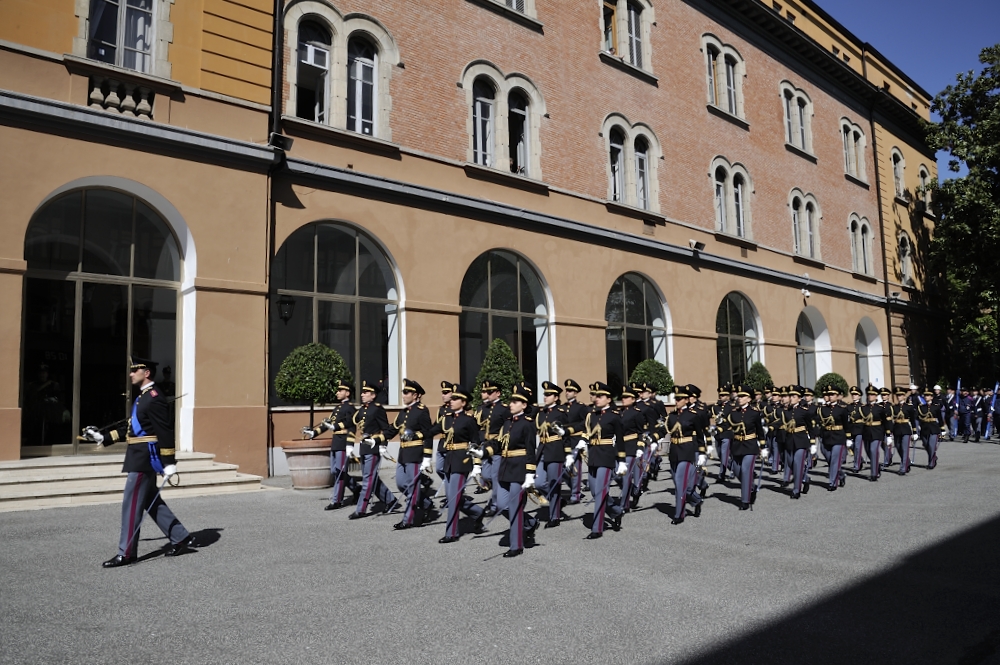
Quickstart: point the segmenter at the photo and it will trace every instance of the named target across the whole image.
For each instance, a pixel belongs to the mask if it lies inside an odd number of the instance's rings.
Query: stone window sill
[[[547,195],[549,191],[549,187],[547,183],[527,177],[473,163],[465,163],[463,167],[467,177],[483,180]]]
[[[793,255],[793,260],[797,263],[820,269],[825,269],[825,264],[823,261],[805,256],[795,254],[797,255]]]
[[[655,225],[666,226],[666,218],[662,215],[654,211],[614,201],[606,201],[606,207],[609,212],[647,221]]]
[[[64,54],[63,59],[65,66],[70,72],[83,74],[104,76],[125,82],[144,86],[160,94],[182,94],[182,84],[173,80],[155,76],[93,60],[69,54]]]
[[[714,236],[716,240],[722,243],[738,246],[745,249],[757,251],[758,245],[752,240],[745,237],[742,237],[721,232],[716,232]]]
[[[865,188],[866,189],[870,189],[869,183],[855,176],[845,172],[845,179],[848,181]]]
[[[786,150],[803,158],[815,164],[818,161],[816,156],[798,147],[793,144],[785,142]]]
[[[382,139],[315,122],[292,116],[282,115],[282,121],[284,128],[292,130],[288,133],[294,135],[308,135],[332,143],[373,153],[395,157],[399,156],[399,145]]]
[[[859,280],[874,284],[877,283],[877,279],[873,275],[869,275],[862,273],[852,272],[852,277]]]
[[[654,86],[658,86],[658,77],[643,69],[635,66],[627,62],[621,57],[608,53],[610,52],[603,51],[599,52],[600,60],[611,66],[627,73],[641,80]]]
[[[485,8],[533,30],[543,33],[543,24],[535,18],[521,12],[516,11],[505,4],[496,0],[467,0],[467,1]]]
[[[718,106],[711,104],[707,104],[706,107],[710,113],[731,123],[749,132],[750,126],[749,122],[744,119],[732,114]]]

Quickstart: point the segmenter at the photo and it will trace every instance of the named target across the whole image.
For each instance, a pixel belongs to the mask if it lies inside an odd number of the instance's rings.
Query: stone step
[[[9,471],[14,471],[49,468],[60,468],[94,466],[121,466],[124,460],[124,452],[116,453],[108,453],[87,455],[40,457],[6,461],[0,461],[0,476]],[[176,457],[178,461],[191,460],[213,460],[216,455],[209,453],[187,452],[181,452]]]
[[[91,480],[124,478],[120,464],[115,465],[94,465],[70,467],[48,467],[37,469],[22,469],[15,472],[7,471],[0,471],[0,491],[9,486],[61,482],[73,484],[84,483]],[[226,472],[236,472],[239,466],[215,462],[210,459],[178,460],[178,471],[181,475],[192,474],[218,474]]]

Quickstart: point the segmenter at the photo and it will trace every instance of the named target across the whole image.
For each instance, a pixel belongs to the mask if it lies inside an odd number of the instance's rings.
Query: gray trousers
[[[897,450],[900,456],[900,465],[899,474],[901,475],[909,472],[910,468],[910,459],[911,435],[899,436],[894,442]]]
[[[420,467],[420,463],[397,463],[395,478],[398,489],[403,494],[405,501],[405,506],[403,514],[403,522],[408,525],[414,525],[417,508],[427,511],[433,508],[433,503],[429,497],[424,496],[422,489]]]
[[[727,438],[718,439],[719,448],[718,449],[720,470],[719,471],[719,478],[724,479],[728,470],[731,457],[730,453],[731,445],[731,439]]]
[[[153,519],[172,544],[176,544],[188,536],[188,532],[161,498],[157,496],[154,503],[153,499],[157,492],[156,474],[141,472],[129,472],[127,478],[123,494],[121,532],[118,553],[128,558],[135,558],[137,555],[139,536],[136,530],[143,513],[147,509]]]
[[[923,438],[925,450],[928,452],[928,469],[933,469],[937,463],[937,451],[939,436],[937,433],[932,433]]]
[[[695,505],[701,504],[703,499],[696,491],[698,484],[698,470],[693,462],[681,461],[671,470],[675,485],[675,519],[682,519],[685,515],[686,502],[690,501]]]
[[[843,465],[846,458],[847,450],[846,445],[835,445],[828,449],[824,448],[825,454],[829,461],[829,486],[834,487],[838,485],[840,481],[846,477],[846,475],[843,470]]]
[[[622,485],[619,503],[624,513],[630,512],[630,506],[632,497],[638,496],[641,491],[642,469],[642,461],[634,456],[628,456],[625,460],[627,470],[622,479]]]
[[[537,523],[537,518],[525,514],[527,495],[520,483],[504,483],[498,482],[499,488],[499,510],[508,518],[510,525],[509,550],[523,550],[525,533],[531,531]]]
[[[451,473],[446,475],[446,488],[448,503],[448,513],[446,525],[446,537],[455,538],[459,536],[459,520],[458,515],[459,511],[467,515],[477,519],[483,514],[483,508],[474,504],[473,500],[464,493],[467,475],[459,473]]]
[[[494,455],[492,459],[490,480],[492,488],[488,507],[495,512],[499,511],[499,503],[498,499],[499,495],[499,488],[498,475],[502,457],[499,455]],[[486,470],[484,465],[483,471]]]
[[[381,461],[380,455],[372,453],[362,456],[363,474],[360,489],[360,494],[356,510],[357,514],[364,514],[373,493],[387,506],[395,504],[397,500],[392,492],[379,477],[379,469]]]
[[[757,456],[752,454],[740,455],[731,457],[730,466],[730,470],[734,478],[740,480],[741,484],[741,499],[742,503],[750,503],[754,477],[754,473]]]
[[[622,514],[622,507],[612,502],[609,495],[609,489],[614,470],[606,467],[595,467],[591,466],[589,470],[589,488],[593,498],[594,507],[594,516],[592,526],[592,533],[604,533],[604,519],[606,514],[616,517]]]

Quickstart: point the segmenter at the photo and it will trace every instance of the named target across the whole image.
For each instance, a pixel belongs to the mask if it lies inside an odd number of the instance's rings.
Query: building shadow
[[[899,564],[875,576],[856,580],[849,588],[787,616],[776,617],[765,626],[682,661],[684,665],[723,663],[730,665],[845,663],[859,665],[871,663],[919,663],[975,665],[1000,663],[1000,575],[997,571],[997,555],[1000,550],[1000,516],[911,555]],[[752,605],[747,607],[747,620],[756,619]]]

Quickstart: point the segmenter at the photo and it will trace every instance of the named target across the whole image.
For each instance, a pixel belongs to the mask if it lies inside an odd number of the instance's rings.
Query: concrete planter
[[[323,441],[303,440],[281,441],[281,447],[286,457],[294,489],[319,489],[332,487],[332,476],[330,468],[330,440]]]

